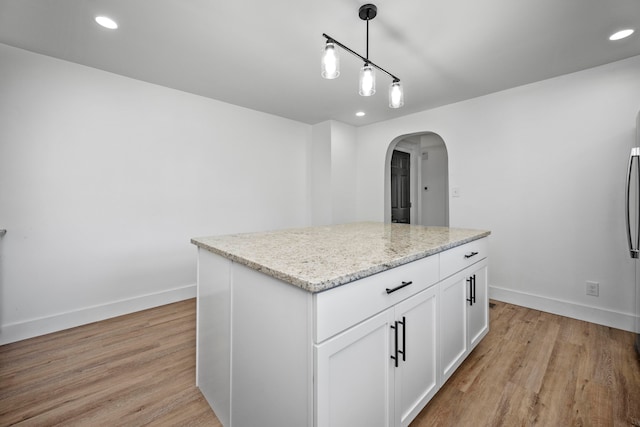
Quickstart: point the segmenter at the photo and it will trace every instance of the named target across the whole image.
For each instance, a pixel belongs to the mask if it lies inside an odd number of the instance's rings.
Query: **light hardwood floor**
[[[57,425],[112,426],[165,425],[170,426],[220,426],[219,422],[195,386],[195,300],[189,300],[0,347],[0,425],[41,426]],[[633,349],[633,334],[626,332],[503,303],[495,302],[491,311],[491,331],[415,420],[411,427],[443,426],[640,426],[640,363]]]
[[[499,302],[493,302],[490,312],[491,326],[490,332],[414,421],[411,427],[446,426],[640,426],[640,362],[633,346],[634,335],[628,332]]]
[[[156,425],[179,426],[196,425],[221,426],[195,385],[195,299],[193,299],[99,322],[7,345],[0,347],[0,425],[41,426],[59,425],[68,426],[129,426]]]

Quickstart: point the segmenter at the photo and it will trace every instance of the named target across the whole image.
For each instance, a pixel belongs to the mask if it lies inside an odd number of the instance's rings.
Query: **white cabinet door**
[[[331,339],[316,347],[316,426],[407,426],[424,407],[438,389],[437,351],[438,329],[438,286],[433,286]]]
[[[473,300],[467,304],[468,318],[469,351],[471,351],[488,332],[489,328],[488,309],[488,297],[487,280],[488,270],[486,260],[473,267],[474,271],[468,275],[468,279],[471,279],[471,286],[467,286],[468,299],[471,299],[469,294],[473,291]]]
[[[437,354],[438,314],[438,287],[434,286],[398,304],[395,308],[394,322],[397,328],[392,334],[393,339],[396,331],[399,336],[397,349],[403,353],[398,353],[398,366],[395,370],[395,426],[407,426],[424,407],[438,389]],[[392,343],[392,354],[395,354],[395,338]],[[395,368],[395,363],[392,359],[392,363]]]
[[[358,427],[389,426],[392,420],[392,401],[391,397],[393,381],[390,359],[390,327],[392,323],[393,309],[389,309],[381,313],[315,347],[316,373],[315,371],[316,427]]]
[[[467,286],[465,273],[461,272],[441,282],[440,287],[440,353],[441,361],[440,365],[441,379],[441,384],[444,383],[463,361],[467,354],[467,310],[466,306]]]
[[[441,334],[440,338],[441,348],[441,383],[444,383],[459,366],[469,353],[489,331],[488,307],[488,276],[487,260],[484,259],[443,281],[440,285],[440,316]]]

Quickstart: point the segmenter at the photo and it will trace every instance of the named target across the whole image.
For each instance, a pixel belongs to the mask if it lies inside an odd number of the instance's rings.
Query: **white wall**
[[[9,231],[0,241],[0,344],[184,298],[195,296],[196,250],[190,243],[190,237],[309,225],[308,149],[312,127],[301,123],[142,82],[14,48],[0,44],[0,227]]]
[[[357,157],[356,144],[356,131],[354,127],[335,121],[326,121],[312,126],[312,139],[309,158],[310,193],[311,199],[311,225],[317,225],[338,224],[356,221],[356,161]]]
[[[356,134],[355,128],[340,122],[333,121],[332,126],[331,149],[331,160],[332,170],[331,179],[333,215],[332,220],[333,224],[347,223],[356,221],[356,183],[357,157]]]
[[[429,131],[442,135],[449,152],[450,187],[460,187],[461,198],[449,198],[451,225],[492,229],[490,278],[493,297],[614,326],[630,329],[633,306],[633,263],[627,257],[623,227],[623,188],[628,151],[633,142],[635,116],[640,107],[640,57],[357,129],[337,122],[311,126],[16,49],[0,44],[0,227],[9,231],[0,241],[0,344],[184,298],[194,295],[195,247],[188,242],[192,236],[303,226],[313,222],[312,202],[330,222],[384,219],[384,159],[389,144],[399,136]],[[325,199],[313,197],[314,142],[328,143],[321,149],[323,172],[315,179]],[[584,296],[584,280],[600,281],[600,298]]]
[[[450,226],[488,229],[492,230],[491,243],[490,282],[492,297],[629,330],[633,329],[634,274],[633,265],[627,254],[624,226],[624,181],[629,149],[634,144],[635,118],[640,106],[640,56],[630,59],[380,123],[358,129],[357,215],[360,220],[384,220],[384,160],[389,144],[400,135],[431,131],[442,137],[448,149],[450,188],[460,187],[460,198],[450,198]],[[600,297],[585,296],[585,280],[600,281]]]
[[[440,137],[434,134],[421,135],[421,184],[419,189],[422,193],[421,201],[422,205],[422,218],[420,224],[431,226],[448,226],[448,160],[446,147]]]
[[[324,225],[332,223],[332,199],[331,176],[331,122],[328,121],[317,124],[312,127],[312,140],[309,155],[309,164],[311,207],[310,215],[312,225]]]

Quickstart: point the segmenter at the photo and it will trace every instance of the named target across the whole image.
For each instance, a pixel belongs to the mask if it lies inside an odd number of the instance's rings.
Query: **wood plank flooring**
[[[195,385],[195,299],[192,299],[7,345],[0,347],[0,425],[39,426],[127,426],[156,425],[179,426],[195,425],[217,426],[221,425]]]
[[[414,421],[410,427],[445,426],[640,426],[640,362],[633,346],[635,336],[631,333],[500,302],[494,302],[490,311],[491,327],[490,332]]]
[[[0,347],[0,426],[138,426],[142,425],[177,426],[221,426],[195,385],[195,300],[188,300]],[[633,348],[634,334],[499,302],[491,310],[491,331],[410,426],[640,426],[640,363]]]

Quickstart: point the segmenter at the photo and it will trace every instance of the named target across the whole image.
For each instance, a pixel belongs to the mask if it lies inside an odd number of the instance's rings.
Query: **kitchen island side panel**
[[[232,304],[231,417],[232,426],[312,426],[313,400],[312,294],[300,288],[296,287],[237,263],[232,263]]]
[[[218,418],[224,426],[230,426],[230,392],[231,388],[230,367],[231,362],[230,297],[231,261],[223,257],[203,249],[198,248],[198,258],[197,319],[196,384],[199,388]]]

